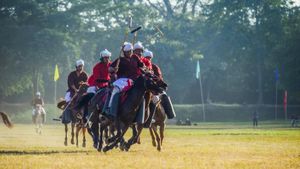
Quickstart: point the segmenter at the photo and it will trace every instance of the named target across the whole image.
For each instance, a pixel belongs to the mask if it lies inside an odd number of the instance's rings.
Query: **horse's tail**
[[[12,124],[10,119],[6,113],[2,112],[0,112],[0,116],[2,117],[3,122],[8,128],[12,128],[13,126],[13,124]]]

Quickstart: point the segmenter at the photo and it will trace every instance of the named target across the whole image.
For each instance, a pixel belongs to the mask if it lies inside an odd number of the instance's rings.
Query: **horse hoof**
[[[124,151],[124,146],[120,145],[122,146],[119,147],[121,151]]]
[[[155,148],[156,147],[156,143],[154,142],[152,142],[152,144]]]
[[[161,150],[161,147],[157,147],[157,149],[160,153]]]
[[[64,144],[66,147],[68,145],[66,141],[65,140]]]
[[[97,148],[97,144],[94,143],[93,146],[96,150]]]
[[[82,145],[82,147],[86,148],[84,147],[86,147],[86,143],[84,142]]]
[[[75,144],[73,139],[72,141],[71,139],[71,144]]]
[[[102,148],[103,147],[98,147],[97,150],[99,152],[101,152]]]
[[[109,149],[108,145],[107,147],[106,145],[103,149],[103,151],[104,153],[108,151]]]

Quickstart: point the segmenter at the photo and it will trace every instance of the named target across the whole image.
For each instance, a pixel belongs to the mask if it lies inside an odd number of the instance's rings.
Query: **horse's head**
[[[81,82],[79,88],[79,90],[77,94],[80,96],[84,94],[84,92],[85,94],[89,86],[86,82]]]
[[[143,81],[143,85],[145,89],[153,93],[159,93],[163,92],[163,91],[166,87],[167,86],[163,81],[159,81],[156,76],[152,73],[148,72],[144,73],[139,78],[143,79],[139,81]]]

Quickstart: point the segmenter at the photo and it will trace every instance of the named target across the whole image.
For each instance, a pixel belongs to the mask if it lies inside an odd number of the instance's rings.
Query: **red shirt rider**
[[[151,64],[151,68],[156,76],[157,76],[162,80],[163,80],[162,73],[159,67],[155,64],[151,63],[151,60],[153,57],[153,53],[151,51],[147,50],[142,54],[144,55],[144,59],[149,61],[150,65]]]
[[[91,76],[89,77],[88,82],[89,86],[96,86],[99,88],[103,88],[108,86],[108,82],[110,79],[109,71],[108,70],[111,64],[111,63],[109,60],[111,53],[106,49],[100,53],[100,62],[99,62],[93,67],[93,71]]]

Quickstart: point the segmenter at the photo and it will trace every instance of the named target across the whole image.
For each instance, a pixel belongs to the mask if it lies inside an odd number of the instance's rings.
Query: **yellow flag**
[[[59,78],[59,74],[58,65],[56,64],[55,68],[54,77],[54,81],[57,81]]]

